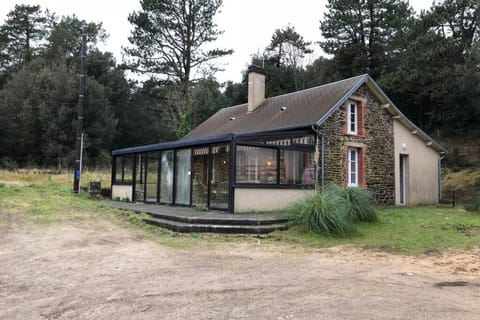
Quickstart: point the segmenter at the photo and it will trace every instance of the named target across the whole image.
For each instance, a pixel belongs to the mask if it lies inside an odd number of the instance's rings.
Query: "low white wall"
[[[130,185],[112,185],[112,199],[114,199],[118,198],[123,199],[128,198],[130,202],[131,200],[132,202],[132,191],[133,187]]]
[[[245,188],[235,188],[235,212],[251,212],[270,211],[283,209],[297,201],[314,192],[314,190],[310,189],[265,189],[255,188],[251,189]]]
[[[401,123],[395,119],[394,124],[395,156],[395,187],[396,205],[400,204],[400,154],[407,155],[408,157],[406,201],[406,205],[427,204],[434,204],[438,203],[438,181],[439,155],[433,148],[429,146],[415,134],[414,134]]]

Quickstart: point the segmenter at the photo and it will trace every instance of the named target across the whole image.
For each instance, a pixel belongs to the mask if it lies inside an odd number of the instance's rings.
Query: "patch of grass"
[[[429,252],[439,252],[447,250],[465,250],[478,247],[480,243],[480,216],[474,213],[470,213],[460,208],[417,207],[413,208],[395,207],[385,207],[377,210],[378,222],[374,224],[366,223],[356,224],[356,233],[348,238],[332,237],[311,232],[305,232],[297,228],[293,228],[285,232],[277,232],[269,235],[270,241],[284,241],[310,247],[328,247],[338,245],[351,245],[394,253],[417,255]]]
[[[257,241],[247,236],[244,237],[206,234],[180,234],[144,223],[147,214],[137,214],[127,211],[112,208],[108,204],[85,192],[78,194],[72,194],[71,189],[73,175],[67,173],[63,174],[38,173],[22,174],[0,170],[0,181],[4,181],[4,187],[0,188],[0,212],[5,211],[14,212],[19,220],[40,225],[49,225],[71,221],[82,221],[96,225],[99,220],[104,219],[130,231],[139,238],[152,240],[162,244],[177,248],[186,248],[201,245],[210,245],[233,241]]]
[[[36,174],[33,178],[23,177],[18,181],[12,179],[11,173],[6,177],[0,171],[0,180],[4,185],[0,190],[0,211],[18,215],[24,221],[43,225],[73,221],[84,221],[96,225],[97,221],[106,220],[128,230],[137,237],[154,241],[174,248],[186,248],[195,246],[216,246],[237,243],[257,245],[270,244],[295,246],[301,250],[339,245],[351,245],[396,253],[415,255],[427,252],[440,252],[446,250],[464,250],[480,246],[480,214],[467,212],[463,208],[409,207],[389,207],[377,209],[378,222],[374,224],[360,222],[355,225],[355,232],[347,237],[334,237],[307,231],[301,227],[293,227],[287,231],[258,236],[249,236],[210,234],[180,234],[143,223],[144,216],[130,212],[111,208],[108,204],[91,197],[86,193],[76,195],[64,190],[71,190],[71,175]],[[332,206],[324,198],[324,203],[310,203],[313,207]],[[3,224],[8,222],[4,219]]]

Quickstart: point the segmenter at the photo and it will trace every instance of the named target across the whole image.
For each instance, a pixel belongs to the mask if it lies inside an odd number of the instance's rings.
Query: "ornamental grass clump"
[[[321,192],[317,192],[294,205],[290,210],[290,220],[293,225],[299,225],[306,229],[306,230],[331,235],[348,235],[353,233],[353,227],[350,221],[349,210],[349,206],[346,200],[338,190],[331,188],[326,188]]]
[[[301,226],[306,230],[329,235],[336,235],[345,236],[353,234],[355,230],[353,223],[358,221],[365,222],[374,222],[378,220],[373,205],[373,199],[368,191],[358,188],[349,188],[345,189],[337,185],[330,185],[298,202],[289,209],[289,217],[292,224]]]
[[[361,221],[359,222],[376,222],[378,219],[373,205],[374,201],[372,195],[366,190],[359,188],[347,188],[343,190],[343,195],[349,204],[350,208],[350,217],[353,222]]]

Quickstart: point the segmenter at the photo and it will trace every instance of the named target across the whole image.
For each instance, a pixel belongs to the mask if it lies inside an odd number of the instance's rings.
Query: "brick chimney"
[[[255,65],[251,65],[248,69],[248,113],[253,112],[265,99],[265,72],[263,68],[259,66]]]

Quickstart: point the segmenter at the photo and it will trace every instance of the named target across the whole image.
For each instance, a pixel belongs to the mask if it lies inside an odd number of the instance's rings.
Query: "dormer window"
[[[352,101],[348,103],[347,110],[347,133],[350,134],[358,134],[358,107],[357,102],[352,102]]]

